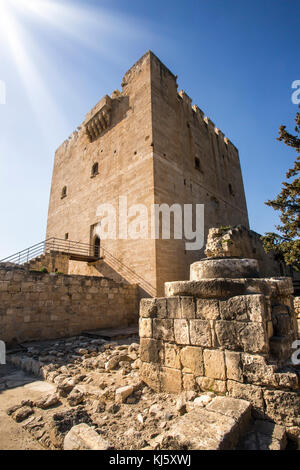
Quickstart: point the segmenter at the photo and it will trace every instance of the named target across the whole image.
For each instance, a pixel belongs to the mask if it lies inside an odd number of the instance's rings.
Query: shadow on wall
[[[116,282],[120,283],[120,282],[128,284],[138,284],[139,290],[139,298],[147,298],[155,296],[155,290],[148,282],[132,271],[128,267],[126,271],[131,271],[129,272],[122,274],[109,264],[103,260],[93,263],[89,263],[89,266],[98,272],[98,275],[114,280]]]

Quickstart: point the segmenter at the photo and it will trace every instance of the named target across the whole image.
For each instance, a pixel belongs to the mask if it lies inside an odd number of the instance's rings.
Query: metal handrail
[[[147,290],[150,294],[149,290],[151,290],[152,294],[152,295],[156,295],[156,289],[147,281],[134,271],[119,260],[116,258],[109,252],[105,249],[101,247],[100,249],[103,253],[105,257],[112,258],[114,262],[118,263],[121,267],[121,268],[126,270],[138,280],[136,283],[139,284],[142,288],[144,285],[146,292]]]
[[[55,251],[72,255],[93,256],[94,254],[94,246],[90,244],[86,243],[52,237],[21,251],[14,254],[1,260],[0,263],[11,263],[21,265],[23,265],[43,254]],[[136,283],[143,287],[148,291],[150,290],[154,296],[156,294],[155,289],[151,284],[105,249],[100,246],[99,258],[102,254],[116,264],[118,264],[119,268],[128,273],[135,278]]]
[[[92,245],[85,243],[68,240],[57,238],[52,237],[21,251],[14,254],[1,260],[0,259],[0,263],[5,263],[24,264],[37,257],[51,251],[56,251],[65,253],[82,255],[91,256],[91,253],[93,253],[93,249]]]

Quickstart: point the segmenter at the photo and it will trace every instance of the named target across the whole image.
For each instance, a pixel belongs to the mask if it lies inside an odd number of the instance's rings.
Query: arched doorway
[[[98,258],[100,258],[100,239],[97,235],[94,240],[94,256]]]

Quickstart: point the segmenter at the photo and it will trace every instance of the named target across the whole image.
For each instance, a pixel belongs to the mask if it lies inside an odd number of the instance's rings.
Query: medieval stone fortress
[[[3,418],[8,427],[13,423],[31,448],[64,449],[142,449],[146,450],[281,449],[299,447],[300,435],[299,342],[300,310],[289,269],[264,252],[259,235],[250,230],[238,151],[234,145],[184,92],[178,90],[176,76],[150,50],[123,76],[122,89],[104,97],[86,116],[84,121],[55,153],[46,240],[3,261],[0,265],[0,338],[6,345],[7,374],[0,375],[0,397],[11,404]],[[108,204],[119,210],[125,199],[127,206],[142,204],[150,215],[153,205],[204,206],[203,244],[195,250],[187,250],[188,237],[125,237],[126,216],[116,223],[116,238],[99,237],[99,205]],[[175,224],[170,212],[170,226]]]

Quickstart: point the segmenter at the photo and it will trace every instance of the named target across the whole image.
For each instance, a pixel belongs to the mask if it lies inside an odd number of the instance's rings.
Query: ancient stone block
[[[144,298],[146,299],[142,299],[140,303],[140,317],[150,317],[152,318],[157,317],[157,306],[155,300],[156,299],[148,298]]]
[[[269,345],[268,338],[265,326],[263,324],[256,322],[246,324],[244,329],[240,330],[240,340],[244,351],[251,353],[266,353],[269,349]]]
[[[164,319],[168,318],[167,306],[167,302],[166,298],[156,298],[155,301],[157,309],[157,318]]]
[[[241,354],[237,352],[229,351],[225,351],[225,361],[226,365],[227,377],[228,379],[233,380],[240,382],[243,382],[243,372],[241,358]]]
[[[277,382],[275,374],[276,366],[268,365],[264,357],[256,355],[242,354],[243,370],[243,374],[246,380],[245,381],[252,384],[269,386],[273,387],[277,387]]]
[[[238,423],[240,435],[246,431],[249,426],[251,422],[251,409],[252,407],[250,402],[245,400],[237,399],[229,397],[216,397],[207,405],[206,409],[210,411],[214,411],[224,415],[232,418]]]
[[[199,389],[205,392],[213,392],[219,394],[225,395],[227,390],[226,381],[220,380],[215,379],[207,377],[196,377],[196,382],[199,387]]]
[[[140,366],[139,372],[139,376],[141,380],[143,380],[149,387],[158,392],[160,392],[161,388],[160,372],[160,368],[158,364],[143,362],[142,362]]]
[[[172,319],[158,319],[154,318],[153,321],[153,338],[158,339],[160,339],[166,341],[174,341],[174,329],[173,324],[173,320]],[[177,321],[179,320],[174,320],[174,322]]]
[[[82,423],[73,427],[66,435],[64,439],[64,450],[107,450],[110,448],[110,444],[92,428],[86,424]]]
[[[246,322],[248,321],[248,317],[247,296],[237,296],[229,299],[225,301],[220,301],[220,315],[223,320],[234,320]]]
[[[169,297],[171,298],[167,298],[167,310],[168,318],[177,318],[177,319],[181,318],[181,308],[180,297]]]
[[[251,402],[254,409],[259,416],[263,416],[264,410],[264,401],[263,397],[262,388],[256,385],[244,384],[234,381],[228,380],[227,383],[228,394],[234,398],[239,398]]]
[[[170,393],[180,393],[182,390],[182,375],[180,370],[173,369],[165,367],[162,367],[161,376],[161,382],[162,390],[163,390]]]
[[[220,315],[219,308],[219,302],[216,300],[201,299],[197,299],[196,318],[200,319],[211,320],[215,320],[219,319]]]
[[[184,373],[184,372],[182,373],[183,389],[186,391],[196,391],[198,388],[194,375],[189,373]]]
[[[188,346],[181,349],[180,354],[180,358],[183,370],[183,372],[187,373],[191,373],[197,376],[204,375],[203,360],[203,355],[202,348]]]
[[[194,297],[182,297],[181,300],[181,317],[184,319],[194,319],[195,317],[195,310],[196,306],[195,305],[195,301]]]
[[[242,322],[228,321],[219,320],[221,321],[216,321],[215,326],[215,330],[218,342],[221,347],[225,349],[238,351],[242,349],[239,334],[244,325]]]
[[[224,352],[220,350],[209,350],[205,349],[203,353],[204,366],[205,370],[205,376],[215,379],[224,380],[226,379],[225,360],[224,356]]]
[[[198,407],[178,419],[166,434],[162,442],[162,446],[168,442],[173,442],[177,446],[174,448],[184,449],[188,445],[190,450],[226,450],[233,449],[236,445],[239,439],[239,429],[236,421],[232,418],[216,412],[215,412]]]
[[[209,321],[201,320],[190,320],[190,337],[191,343],[192,345],[196,345],[204,347],[211,347],[212,345],[210,326],[210,325]]]
[[[253,295],[247,295],[246,300],[248,308],[248,316],[250,320],[250,321],[263,323],[264,322],[268,320],[268,314],[267,307],[264,295],[255,294]]]
[[[145,362],[155,362],[153,363],[159,362],[159,345],[158,341],[154,339],[142,338],[141,337],[140,344],[140,359]]]
[[[166,366],[172,368],[179,369],[181,368],[180,357],[180,350],[178,346],[174,344],[169,343],[165,343],[164,346],[164,362]]]
[[[293,426],[300,426],[300,397],[299,393],[276,390],[264,390],[263,395],[265,403],[265,414],[269,419],[273,420],[277,424]]]
[[[140,318],[139,323],[139,336],[142,338],[151,338],[152,336],[152,319],[150,318]]]
[[[189,325],[187,320],[183,319],[179,320],[175,319],[174,322],[174,330],[175,340],[177,344],[186,345],[190,344],[189,329]]]

